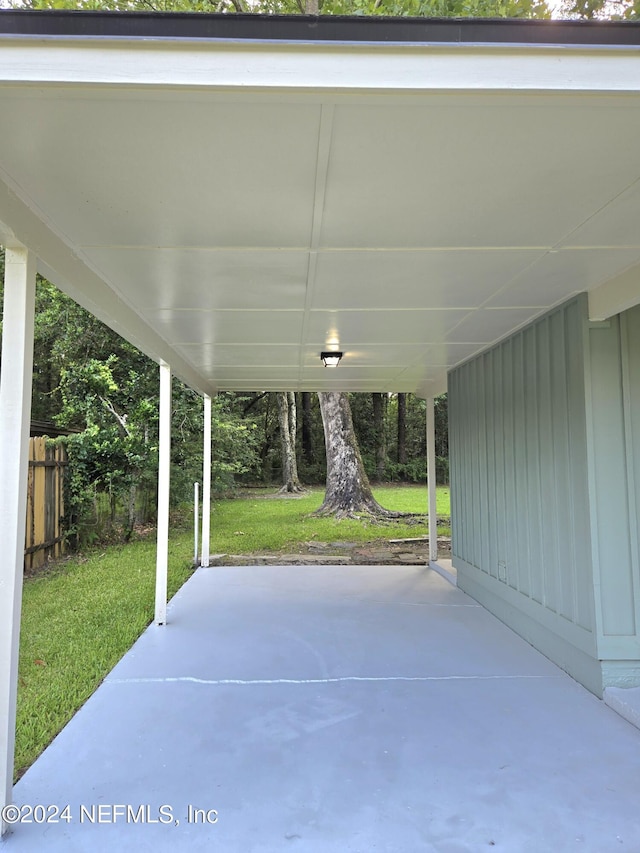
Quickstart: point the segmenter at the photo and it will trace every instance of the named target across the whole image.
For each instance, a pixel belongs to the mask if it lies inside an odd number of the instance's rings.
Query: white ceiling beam
[[[38,272],[49,280],[95,316],[154,360],[171,363],[174,373],[186,383],[202,393],[212,394],[217,393],[215,387],[203,381],[202,376],[185,360],[179,357],[172,347],[146,323],[119,295],[110,284],[106,283],[27,203],[20,198],[15,188],[9,186],[8,182],[0,176],[0,222],[11,222],[11,228],[0,228],[0,240],[7,238],[29,248],[38,257]],[[13,241],[2,245],[14,245]]]
[[[634,47],[586,49],[569,45],[554,46],[427,44],[368,44],[332,43],[205,41],[100,39],[20,37],[0,37],[0,83],[71,84],[190,87],[294,90],[350,91],[400,90],[404,92],[455,90],[496,90],[633,92],[640,91],[640,52]]]
[[[640,265],[636,265],[618,276],[606,282],[589,292],[588,296],[589,304],[589,320],[594,321],[605,320],[630,308],[640,304]]]

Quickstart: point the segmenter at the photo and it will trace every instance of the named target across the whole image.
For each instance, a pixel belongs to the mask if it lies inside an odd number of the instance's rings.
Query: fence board
[[[62,445],[48,446],[46,437],[32,437],[29,446],[29,466],[27,500],[27,511],[25,545],[25,569],[36,568],[62,555],[65,549],[64,534],[62,527],[62,521],[64,514],[64,474],[67,463],[67,457],[65,449]]]

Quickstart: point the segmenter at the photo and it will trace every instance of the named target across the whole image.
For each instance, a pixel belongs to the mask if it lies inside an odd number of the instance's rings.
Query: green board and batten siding
[[[603,323],[588,326],[587,360],[585,365],[591,508],[591,527],[598,648],[602,666],[603,686],[640,686],[640,572],[638,518],[640,503],[640,307],[636,307]]]
[[[631,684],[638,674],[638,536],[636,507],[640,507],[640,311],[631,311],[602,325],[588,323],[586,296],[582,294],[449,373],[453,559],[460,586],[599,696],[606,684]]]

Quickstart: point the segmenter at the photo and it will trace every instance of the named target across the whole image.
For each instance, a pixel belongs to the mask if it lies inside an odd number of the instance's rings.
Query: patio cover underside
[[[336,22],[302,22],[294,39],[276,19],[263,24],[252,18],[234,21],[234,38],[224,38],[226,22],[204,16],[201,35],[180,36],[180,16],[157,17],[147,39],[144,20],[118,15],[122,31],[72,27],[78,16],[20,17],[0,12],[0,222],[0,240],[34,249],[41,273],[200,391],[256,389],[413,391],[428,397],[446,389],[446,371],[578,291],[592,290],[592,315],[601,319],[640,299],[640,163],[640,57],[638,28],[525,27],[489,21],[478,42],[464,44],[465,22],[458,22],[454,44],[432,25],[399,43],[385,22],[346,22],[332,41],[323,36]],[[340,369],[327,372],[317,356],[327,347],[345,351]]]

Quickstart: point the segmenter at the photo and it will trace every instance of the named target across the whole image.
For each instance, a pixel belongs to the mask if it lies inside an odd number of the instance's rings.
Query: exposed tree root
[[[343,510],[329,511],[329,510],[321,512],[319,510],[311,514],[311,517],[333,517],[338,520],[347,519],[366,521],[371,524],[378,525],[392,524],[413,516],[413,514],[409,513],[395,513],[391,512],[381,513],[371,513],[367,511],[351,511]]]
[[[339,520],[345,518],[360,520],[366,519],[372,523],[392,522],[396,520],[419,517],[416,513],[391,511],[386,509],[373,500],[373,502],[368,501],[356,505],[350,504],[345,505],[332,501],[325,501],[320,508],[310,515],[317,517],[325,517],[332,516]]]
[[[298,483],[287,483],[279,489],[278,494],[303,494],[308,491],[303,486]]]

